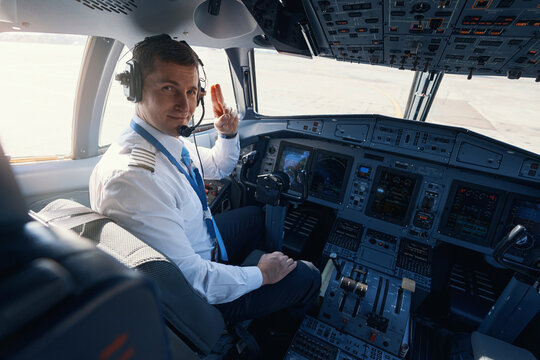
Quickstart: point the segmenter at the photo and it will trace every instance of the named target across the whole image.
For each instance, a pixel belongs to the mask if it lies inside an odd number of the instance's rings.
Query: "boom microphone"
[[[195,125],[190,127],[185,125],[177,127],[177,131],[180,136],[186,137],[190,137],[192,133],[201,123],[203,119],[205,114],[205,110],[204,99],[205,98],[201,97],[202,113],[199,121]]]

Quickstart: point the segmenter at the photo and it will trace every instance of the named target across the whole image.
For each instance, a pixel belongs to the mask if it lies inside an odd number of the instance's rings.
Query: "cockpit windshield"
[[[517,80],[510,80],[505,77],[479,76],[473,76],[470,81],[464,76],[445,74],[427,118],[427,122],[463,127],[490,137],[536,153],[540,153],[540,123],[540,86],[530,78],[524,78]]]
[[[415,72],[353,63],[339,62],[333,59],[319,58],[312,59],[280,55],[274,51],[255,49],[255,63],[257,87],[258,109],[259,114],[275,116],[301,115],[340,114],[379,114],[402,118],[404,113],[411,84]]]
[[[258,109],[259,114],[274,116],[337,114],[379,114],[400,118],[404,117],[407,102],[414,76],[414,71],[391,68],[344,62],[338,62],[332,59],[320,58],[309,59],[298,57],[284,56],[268,50],[255,50]],[[470,81],[464,76],[445,74],[426,119],[429,122],[465,128],[536,153],[540,153],[540,144],[536,139],[540,138],[540,128],[537,123],[540,112],[540,88],[530,77],[512,81],[505,77],[473,76]]]

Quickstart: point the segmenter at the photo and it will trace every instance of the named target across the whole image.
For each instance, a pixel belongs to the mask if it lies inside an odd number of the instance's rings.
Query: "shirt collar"
[[[165,134],[162,132],[156,129],[138,116],[135,113],[132,120],[142,127],[147,131],[154,137],[174,156],[176,160],[182,163],[182,158],[181,156],[182,152],[183,142],[177,137]]]

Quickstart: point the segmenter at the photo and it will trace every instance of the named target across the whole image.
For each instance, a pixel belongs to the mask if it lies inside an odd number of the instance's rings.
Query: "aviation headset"
[[[116,75],[115,80],[119,81],[123,87],[124,93],[128,100],[128,101],[136,103],[142,101],[143,79],[142,72],[138,63],[135,59],[127,60],[125,71]],[[204,100],[205,90],[202,83],[206,84],[206,76],[203,63],[198,56],[188,44],[184,41],[179,41],[194,53],[197,59],[198,63],[202,70],[204,78],[199,78],[198,84],[197,105],[202,104],[202,114],[200,120],[193,126],[189,127],[185,125],[178,128],[178,134],[184,137],[189,137],[195,128],[199,126],[203,119],[205,114]],[[144,38],[144,42],[156,42],[166,40],[173,40],[167,33]]]

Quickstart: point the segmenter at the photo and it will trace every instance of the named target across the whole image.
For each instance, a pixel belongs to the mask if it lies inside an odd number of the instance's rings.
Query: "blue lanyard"
[[[140,125],[133,120],[130,123],[131,128],[167,157],[172,164],[185,176],[198,196],[202,206],[204,214],[204,219],[206,223],[209,234],[213,241],[217,241],[219,246],[221,258],[226,261],[228,261],[226,250],[220,235],[217,235],[216,226],[208,206],[204,189],[204,183],[199,171],[195,166],[193,170],[195,175],[195,179],[193,179],[174,157],[159,141]]]

